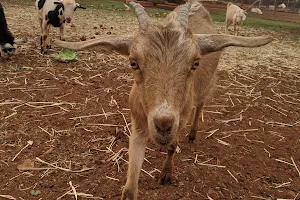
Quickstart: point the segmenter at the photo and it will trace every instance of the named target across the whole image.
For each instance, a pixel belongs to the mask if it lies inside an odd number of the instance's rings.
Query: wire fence
[[[273,11],[292,12],[296,12],[300,14],[300,0],[257,0],[259,1],[251,0],[234,0],[233,3],[240,3],[241,5],[246,4],[253,4],[253,7],[257,7],[261,9],[264,9]]]

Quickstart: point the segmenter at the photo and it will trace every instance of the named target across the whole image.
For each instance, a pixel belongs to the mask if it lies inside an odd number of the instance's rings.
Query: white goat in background
[[[241,26],[243,22],[246,18],[246,11],[242,9],[238,6],[231,3],[228,3],[227,6],[226,18],[225,33],[228,34],[228,28],[232,23],[234,27],[234,30],[236,37],[238,34],[238,29],[237,25]]]

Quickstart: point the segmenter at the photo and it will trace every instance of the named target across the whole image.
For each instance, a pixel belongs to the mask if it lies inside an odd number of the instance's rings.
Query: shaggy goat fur
[[[167,157],[163,164],[159,180],[160,184],[170,184],[173,168],[173,159],[175,150],[179,140],[180,133],[187,123],[195,107],[189,138],[192,142],[195,138],[198,126],[198,118],[205,101],[212,89],[215,82],[215,75],[222,49],[229,46],[258,47],[273,41],[268,37],[257,37],[251,38],[217,34],[207,10],[197,0],[178,7],[163,20],[157,21],[152,21],[142,7],[134,2],[130,2],[138,16],[139,28],[136,34],[132,36],[109,36],[82,42],[73,42],[55,41],[54,43],[62,47],[78,50],[99,45],[111,49],[128,56],[134,77],[134,83],[129,96],[129,106],[131,110],[131,117],[132,131],[129,141],[129,158],[127,180],[122,195],[122,200],[136,200],[138,193],[138,182],[145,154],[147,140],[151,139],[157,143],[160,148],[167,151]]]

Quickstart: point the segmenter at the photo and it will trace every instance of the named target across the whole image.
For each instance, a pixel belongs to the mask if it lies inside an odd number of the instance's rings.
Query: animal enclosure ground
[[[0,195],[10,195],[18,199],[75,199],[69,182],[71,182],[81,199],[87,199],[92,196],[101,199],[120,199],[122,187],[125,183],[128,157],[127,153],[130,122],[130,111],[127,105],[128,96],[133,80],[127,58],[114,53],[109,53],[97,48],[80,52],[78,61],[67,63],[61,63],[52,58],[51,53],[60,50],[54,46],[50,54],[44,56],[39,53],[39,29],[33,5],[4,4],[9,26],[16,37],[26,39],[27,43],[19,47],[14,57],[7,61],[0,60]],[[251,36],[268,34],[274,36],[275,41],[264,47],[252,49],[242,48],[229,48],[224,51],[219,67],[217,88],[205,107],[195,143],[190,144],[186,136],[189,126],[181,134],[179,147],[181,152],[175,155],[174,182],[168,186],[158,186],[157,180],[165,155],[157,150],[156,146],[149,141],[139,185],[139,199],[153,200],[170,199],[211,199],[215,200],[240,199],[300,199],[300,157],[300,54],[300,43],[289,39],[295,37],[263,29],[257,30],[248,28],[240,30],[242,35]],[[66,27],[68,40],[77,41],[84,35],[88,38],[110,34],[131,34],[137,27],[137,21],[134,15],[129,11],[116,12],[103,10],[88,9],[84,11],[78,11],[74,20],[76,27]],[[59,38],[59,30],[51,30],[52,38]],[[217,23],[216,27],[221,34],[224,29],[223,23]]]

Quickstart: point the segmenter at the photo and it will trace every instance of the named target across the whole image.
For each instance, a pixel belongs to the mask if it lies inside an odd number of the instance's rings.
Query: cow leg
[[[138,190],[138,182],[142,165],[144,160],[146,145],[147,140],[147,136],[146,131],[142,128],[137,127],[135,120],[132,120],[132,135],[130,136],[129,143],[129,163],[127,175],[127,180],[124,188],[122,194],[122,200],[137,200]]]
[[[193,120],[193,124],[192,122],[191,129],[189,135],[189,141],[194,141],[194,139],[195,139],[198,127],[199,117],[200,114],[204,104],[202,101],[200,104],[196,105],[195,110],[195,114]]]
[[[61,23],[63,24],[60,26],[60,40],[65,41],[64,32],[65,27],[65,23]]]

